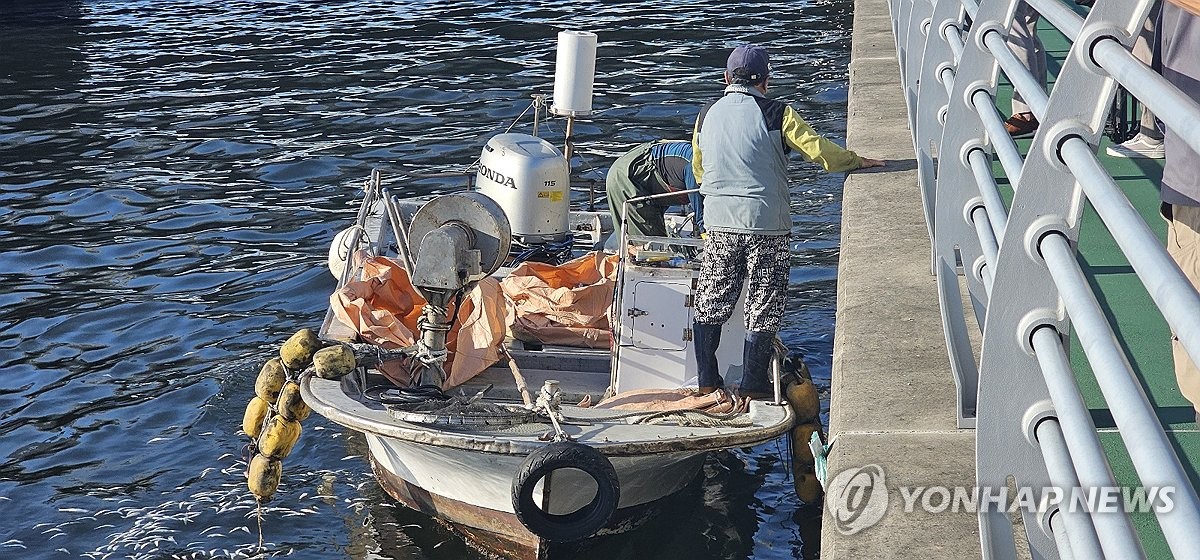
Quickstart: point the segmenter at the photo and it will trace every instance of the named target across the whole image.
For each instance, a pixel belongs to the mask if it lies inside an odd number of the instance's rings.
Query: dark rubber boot
[[[723,388],[725,382],[719,372],[716,356],[717,349],[720,343],[721,333],[723,325],[719,324],[706,324],[693,322],[693,339],[697,364],[698,386],[702,394],[710,393],[717,388]]]
[[[773,391],[769,373],[774,354],[774,348],[775,332],[752,332],[747,333],[744,346],[743,373],[738,389],[739,396],[745,396],[753,398],[766,398],[773,397]]]

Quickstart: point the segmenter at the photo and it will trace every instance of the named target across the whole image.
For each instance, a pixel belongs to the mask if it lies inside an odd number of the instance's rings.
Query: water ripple
[[[284,488],[264,513],[264,552],[241,474],[239,424],[257,370],[277,343],[299,328],[319,324],[333,280],[322,267],[329,240],[351,217],[361,181],[376,166],[388,177],[419,168],[461,169],[476,159],[486,138],[502,131],[529,105],[531,93],[551,93],[556,32],[584,28],[600,34],[593,115],[575,126],[579,166],[596,175],[634,143],[661,137],[687,138],[699,106],[719,93],[723,60],[731,46],[749,39],[770,45],[773,65],[772,95],[793,103],[817,129],[835,139],[843,137],[851,1],[808,0],[790,4],[670,0],[649,4],[598,2],[301,2],[294,0],[174,0],[0,1],[0,296],[0,516],[0,556],[114,558],[220,558],[248,556],[465,558],[475,554],[442,527],[384,497],[363,462],[363,441],[315,416],[285,467]],[[594,556],[681,558],[789,558],[806,555],[789,509],[790,484],[769,444],[706,466],[707,482],[688,507],[700,520],[666,545],[652,539]],[[806,354],[820,385],[829,377],[840,214],[840,181],[796,160],[793,166],[794,253],[785,341]],[[554,118],[543,123],[545,137],[561,145],[564,125]],[[448,181],[427,181],[411,194],[445,191]]]

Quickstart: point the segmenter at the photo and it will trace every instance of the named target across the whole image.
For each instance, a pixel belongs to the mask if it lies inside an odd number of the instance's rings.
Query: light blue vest
[[[701,112],[698,137],[703,169],[704,220],[706,229],[732,232],[771,235],[788,234],[791,229],[790,199],[787,180],[787,154],[781,132],[785,104],[762,96],[758,91],[742,86],[732,85],[726,88],[725,95]]]

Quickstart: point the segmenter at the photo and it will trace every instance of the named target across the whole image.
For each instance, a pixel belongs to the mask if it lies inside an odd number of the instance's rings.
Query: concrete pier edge
[[[906,512],[901,487],[973,487],[975,483],[975,432],[956,428],[955,389],[947,358],[934,277],[930,273],[930,245],[918,191],[914,157],[887,0],[856,0],[854,10],[848,117],[847,145],[863,156],[890,160],[884,171],[849,173],[844,187],[842,225],[831,387],[829,480],[846,470],[877,464],[885,475],[889,508],[879,521],[852,534],[830,516],[829,495],[822,530],[822,558],[826,560],[877,558],[963,559],[981,557],[977,517],[969,512],[926,513],[920,505]]]

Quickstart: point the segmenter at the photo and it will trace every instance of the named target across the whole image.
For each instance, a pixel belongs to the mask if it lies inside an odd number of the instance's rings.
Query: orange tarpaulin
[[[413,287],[404,268],[386,257],[372,257],[365,261],[360,279],[351,281],[330,296],[331,306],[337,318],[354,329],[363,340],[388,349],[402,348],[414,344],[418,318],[426,301]],[[450,305],[450,314],[457,314],[457,318],[447,336],[448,359],[445,366],[448,377],[442,389],[459,385],[498,361],[507,323],[505,302],[498,281],[488,276],[482,280],[468,293],[457,311]],[[415,382],[400,366],[384,367],[383,373],[400,386],[407,386]]]
[[[609,348],[611,344],[610,325],[608,315],[614,294],[618,257],[596,251],[557,266],[535,262],[525,262],[516,267],[501,283],[505,295],[514,306],[511,324],[513,336],[521,340],[552,344],[598,348]]]

